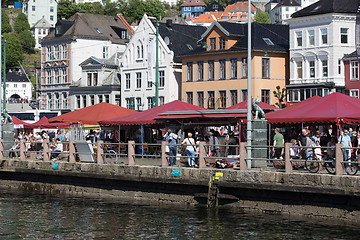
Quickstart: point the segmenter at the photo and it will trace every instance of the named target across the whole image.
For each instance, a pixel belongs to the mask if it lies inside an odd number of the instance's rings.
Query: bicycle
[[[360,168],[359,164],[360,162],[360,157],[359,155],[351,154],[351,157],[346,160],[347,161],[350,163],[344,163],[344,167],[345,171],[348,175],[356,175]]]
[[[308,171],[312,173],[316,173],[318,172],[320,168],[320,163],[322,167],[324,167],[329,174],[335,174],[335,158],[329,155],[328,155],[326,151],[323,151],[325,152],[321,154],[321,159],[315,154],[309,155],[311,156],[306,157],[305,163],[305,167]]]

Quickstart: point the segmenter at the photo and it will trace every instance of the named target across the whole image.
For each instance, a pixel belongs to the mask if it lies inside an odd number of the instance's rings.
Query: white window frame
[[[359,89],[350,89],[349,94],[350,96],[354,97],[359,98]]]
[[[311,29],[309,30],[308,31],[308,46],[315,46],[315,30]]]
[[[354,61],[350,61],[350,80],[359,80],[359,65],[357,60],[352,60]]]

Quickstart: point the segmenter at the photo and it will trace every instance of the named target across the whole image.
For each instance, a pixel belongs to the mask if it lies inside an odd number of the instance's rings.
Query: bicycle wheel
[[[358,171],[358,167],[355,165],[358,163],[344,163],[345,172],[349,175],[355,175]],[[350,162],[352,161],[354,161],[356,160],[352,158],[350,158],[348,159],[346,160]]]
[[[105,158],[108,159],[115,159],[117,156],[116,152],[114,150],[110,150],[105,153]]]
[[[325,168],[326,169],[328,173],[333,174],[335,174],[336,170],[335,169],[335,159],[332,157],[328,157],[328,159],[326,159],[324,164]]]
[[[308,171],[312,173],[317,173],[319,170],[319,165],[320,165],[317,158],[312,158],[314,157],[310,156],[306,158],[305,162],[305,166]]]

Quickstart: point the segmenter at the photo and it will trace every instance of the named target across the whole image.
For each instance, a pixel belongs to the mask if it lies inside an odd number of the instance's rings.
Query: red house
[[[360,85],[359,76],[359,62],[358,60],[356,51],[354,51],[354,52],[350,54],[346,54],[343,58],[344,65],[345,83],[345,94],[355,97],[359,98]]]

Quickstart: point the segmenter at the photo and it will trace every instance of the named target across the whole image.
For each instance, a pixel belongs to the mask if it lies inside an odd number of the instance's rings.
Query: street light
[[[157,107],[159,102],[158,100],[159,98],[159,63],[158,54],[159,36],[159,22],[157,18],[155,17],[148,16],[149,19],[156,20],[156,56],[155,73],[155,102],[154,107]]]
[[[248,65],[247,92],[247,160],[247,168],[251,168],[251,152],[252,132],[252,127],[251,123],[252,119],[251,106],[251,77],[251,0],[248,0]]]

